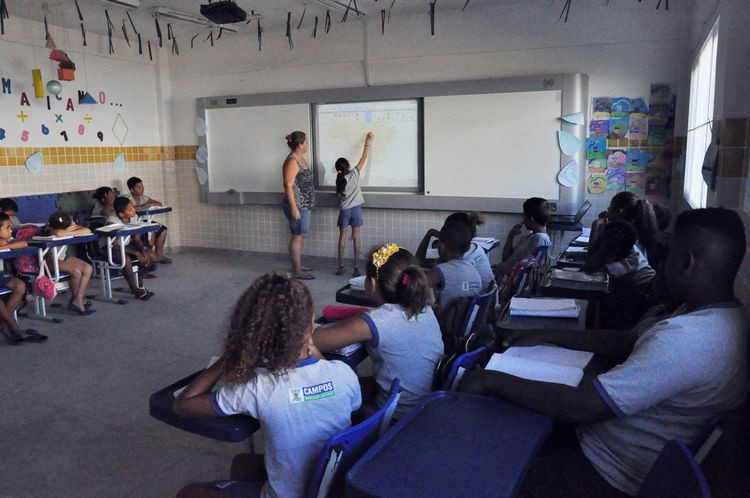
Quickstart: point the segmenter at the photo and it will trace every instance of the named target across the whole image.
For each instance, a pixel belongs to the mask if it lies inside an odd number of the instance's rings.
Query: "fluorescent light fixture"
[[[101,0],[102,2],[111,4],[122,7],[136,9],[140,7],[140,0]]]
[[[349,0],[316,0],[316,4],[317,3],[327,8],[341,13],[345,13],[349,4]],[[367,14],[357,5],[358,9],[356,11],[355,9],[352,2],[352,4],[349,8],[349,14],[354,15],[358,17],[363,17]]]
[[[158,6],[150,9],[154,16],[161,19],[175,20],[211,28],[221,28],[225,31],[235,33],[237,33],[237,29],[223,25],[216,25],[204,18],[195,16],[189,13],[168,8],[166,7]]]

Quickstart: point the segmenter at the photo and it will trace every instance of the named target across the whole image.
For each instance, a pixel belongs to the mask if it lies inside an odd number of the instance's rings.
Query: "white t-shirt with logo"
[[[245,384],[228,384],[213,394],[212,403],[217,415],[247,414],[259,420],[265,443],[265,465],[268,476],[268,481],[261,496],[303,496],[310,473],[325,443],[330,436],[351,426],[351,413],[361,406],[361,393],[357,377],[353,370],[343,362],[307,358],[281,376],[276,376],[263,369],[259,369],[256,376]]]

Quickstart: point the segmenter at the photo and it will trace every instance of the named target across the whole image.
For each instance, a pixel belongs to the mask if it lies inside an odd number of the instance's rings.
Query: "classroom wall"
[[[88,47],[83,47],[80,31],[63,29],[50,22],[50,32],[59,50],[64,50],[76,65],[75,81],[62,81],[63,91],[56,97],[45,90],[45,98],[35,98],[31,70],[41,69],[43,82],[58,78],[56,62],[49,60],[50,49],[45,48],[44,23],[13,17],[5,22],[6,33],[0,40],[3,64],[0,68],[0,78],[6,80],[0,94],[0,183],[0,197],[88,190],[107,184],[127,194],[126,178],[137,176],[143,179],[148,193],[169,203],[176,198],[174,183],[174,159],[191,157],[192,149],[175,147],[161,140],[160,86],[169,86],[167,80],[160,77],[158,50],[152,62],[146,54],[139,55],[136,48],[127,48],[123,40],[117,40],[114,54],[108,54],[107,38],[87,32]],[[25,160],[36,151],[43,154],[43,171],[35,174],[26,169]],[[88,91],[98,103],[91,105],[79,105],[78,90]],[[166,222],[179,238],[178,218],[169,216]],[[114,161],[120,153],[124,156],[125,166],[123,171],[115,170]],[[165,182],[165,172],[171,183]]]
[[[678,123],[685,123],[687,86],[684,80],[690,5],[674,2],[669,11],[654,11],[654,6],[613,3],[606,7],[598,0],[573,2],[568,23],[558,22],[560,4],[545,2],[513,2],[490,6],[470,6],[462,15],[458,9],[438,6],[435,40],[430,37],[428,15],[399,15],[397,9],[381,37],[379,16],[365,24],[350,21],[342,25],[336,18],[328,35],[319,30],[316,40],[311,39],[311,25],[293,32],[295,50],[290,50],[283,31],[265,32],[262,52],[258,52],[254,29],[249,35],[226,35],[213,46],[198,39],[193,50],[183,48],[179,57],[169,57],[170,101],[168,142],[178,144],[196,144],[193,128],[196,98],[215,95],[468,79],[579,71],[590,76],[590,96],[648,97],[650,83],[667,82],[678,96]],[[183,228],[181,243],[187,246],[212,246],[286,253],[289,232],[280,209],[272,206],[216,206],[199,203],[193,161],[176,162],[178,201]],[[415,249],[425,228],[440,225],[446,213],[367,209],[364,248],[388,238]],[[305,246],[306,254],[334,255],[336,241],[335,210],[323,208],[314,214],[312,233]],[[503,238],[518,215],[490,214],[484,233]],[[589,196],[594,205],[586,221],[605,208],[611,195]],[[487,150],[488,157],[503,154],[498,150]],[[675,131],[684,136],[683,124]],[[279,147],[286,146],[280,136]]]

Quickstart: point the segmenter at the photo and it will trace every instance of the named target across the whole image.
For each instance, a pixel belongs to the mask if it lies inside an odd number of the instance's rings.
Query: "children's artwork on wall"
[[[562,186],[571,188],[577,186],[579,178],[578,168],[578,164],[575,160],[571,160],[559,172],[557,177],[558,181]]]
[[[650,195],[659,196],[665,195],[666,191],[666,177],[660,174],[654,174],[648,173],[646,182],[645,191],[646,195]]]
[[[607,145],[606,138],[589,138],[586,142],[586,156],[588,160],[595,159],[606,159],[606,151]]]
[[[644,114],[639,114],[631,113],[629,117],[627,138],[631,140],[646,140],[648,137],[648,116]]]
[[[570,114],[561,117],[561,119],[566,122],[571,124],[580,125],[584,124],[585,120],[583,112],[576,113]]]
[[[596,97],[592,99],[592,118],[597,120],[602,119],[609,120],[611,111],[611,99],[607,97]]]
[[[639,97],[640,98],[635,98],[631,99],[631,114],[648,114],[648,107],[644,99]]]
[[[642,172],[626,172],[625,177],[625,187],[626,191],[631,192],[637,195],[641,196],[645,194],[646,173]]]
[[[592,120],[589,125],[590,138],[607,138],[609,131],[609,119],[599,119],[595,120]]]
[[[196,159],[199,163],[204,164],[206,163],[208,155],[208,151],[206,146],[202,145],[196,150]]]
[[[655,125],[650,122],[648,132],[648,141],[649,145],[654,146],[662,146],[666,144],[668,140],[668,131],[665,125]]]
[[[609,132],[608,137],[611,139],[622,139],[626,138],[628,131],[628,117],[612,117],[609,121]]]
[[[589,193],[594,194],[601,194],[606,192],[608,183],[606,174],[602,173],[594,173],[589,175],[587,185]]]
[[[558,133],[558,140],[559,146],[564,155],[573,156],[577,153],[581,146],[581,142],[576,136],[571,133],[561,130]]]
[[[607,167],[606,159],[600,158],[588,160],[587,164],[587,168],[589,173],[604,173]]]
[[[622,97],[618,97],[611,100],[611,111],[610,118],[622,118],[627,117],[631,112],[631,103],[629,98]]]
[[[125,172],[127,168],[125,158],[123,154],[118,154],[115,158],[115,159],[113,163],[113,170],[116,172],[120,173]]]
[[[635,149],[629,149],[626,154],[626,171],[645,171],[650,155],[647,151],[643,150]]]
[[[195,169],[198,181],[200,185],[207,185],[208,183],[208,175],[207,171],[203,168],[196,166]]]
[[[624,149],[607,149],[607,168],[625,168],[627,159],[626,150]]]
[[[606,173],[607,175],[607,189],[611,191],[623,191],[625,184],[625,168],[609,168]]]
[[[43,168],[43,155],[41,151],[38,151],[28,156],[25,162],[25,166],[27,171],[32,174],[38,174],[42,172]]]

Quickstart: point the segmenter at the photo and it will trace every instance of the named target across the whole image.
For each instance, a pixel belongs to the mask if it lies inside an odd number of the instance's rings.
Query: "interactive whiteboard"
[[[345,157],[353,168],[361,157],[366,134],[370,131],[374,133],[375,137],[369,149],[368,158],[360,186],[386,190],[417,190],[419,185],[419,101],[415,99],[405,100],[327,104],[314,105],[315,164],[319,186],[335,186],[336,176],[335,163],[338,158]]]

